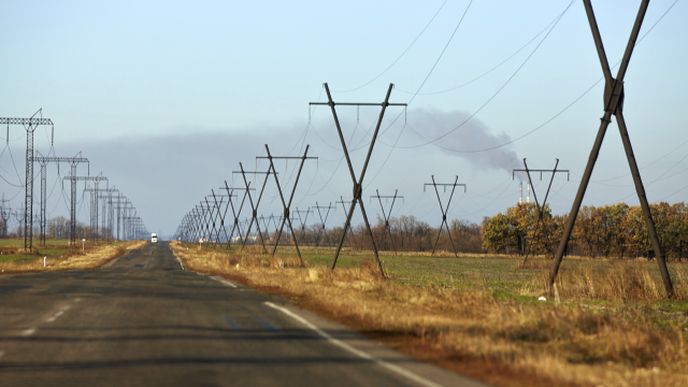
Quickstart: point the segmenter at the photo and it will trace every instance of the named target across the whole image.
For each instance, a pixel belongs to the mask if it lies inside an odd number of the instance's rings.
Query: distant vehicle
[[[156,233],[151,233],[151,243],[158,243],[158,237]]]

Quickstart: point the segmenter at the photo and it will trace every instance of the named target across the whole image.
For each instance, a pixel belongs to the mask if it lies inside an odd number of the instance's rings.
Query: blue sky
[[[185,211],[230,174],[238,161],[255,164],[251,156],[263,152],[262,143],[268,142],[284,154],[297,147],[311,116],[305,140],[322,159],[305,171],[298,197],[303,207],[351,194],[331,118],[325,109],[308,110],[308,101],[324,99],[321,84],[328,81],[338,101],[380,101],[390,81],[396,84],[391,100],[410,103],[408,113],[385,131],[376,147],[369,174],[369,191],[400,189],[407,198],[400,210],[434,222],[437,214],[433,198],[421,190],[431,173],[447,181],[457,174],[469,185],[468,195],[458,197],[453,215],[476,222],[513,204],[519,186],[504,168],[484,162],[489,155],[447,152],[434,145],[417,146],[455,126],[480,108],[468,124],[437,143],[448,149],[478,150],[482,144],[469,139],[472,131],[483,130],[496,137],[516,138],[541,124],[579,97],[602,76],[582,3],[576,0],[534,52],[546,29],[571,1],[473,1],[454,37],[417,96],[412,97],[430,71],[469,2],[440,0],[431,2],[383,1],[316,2],[312,1],[184,2],[2,1],[1,8],[0,46],[3,50],[0,98],[3,116],[31,115],[39,106],[56,123],[56,154],[81,151],[131,197],[150,226],[170,234]],[[685,201],[688,189],[678,192],[688,170],[684,107],[687,65],[688,7],[685,1],[652,1],[642,35],[671,7],[668,13],[637,46],[627,74],[625,112],[639,163],[643,167],[650,200]],[[565,112],[533,134],[503,149],[521,158],[527,156],[531,167],[550,167],[556,157],[573,172],[570,182],[556,183],[552,203],[556,212],[567,212],[602,113],[602,83],[598,85]],[[615,125],[611,125],[586,202],[596,204],[632,199],[633,190]],[[620,59],[637,9],[636,2],[615,0],[593,2],[611,63]],[[341,115],[356,144],[365,144],[376,112],[343,108]],[[20,128],[13,128],[10,137],[14,156],[21,159],[23,142]],[[492,68],[516,52],[512,58],[475,82],[451,91],[425,95],[458,86]],[[206,155],[209,144],[193,138],[214,140],[227,142],[212,155]],[[172,155],[164,153],[166,141],[180,142],[189,144]],[[6,152],[0,160],[3,177],[15,175]],[[437,16],[408,51],[399,57],[437,11]],[[58,193],[53,198],[54,213],[66,212]],[[46,133],[38,133],[38,148],[47,151]],[[161,181],[147,186],[153,165]],[[139,145],[152,143],[161,151],[148,153]],[[15,195],[17,187],[0,185],[8,197]],[[274,203],[274,193],[268,193],[265,203]],[[398,58],[389,70],[376,77]],[[390,111],[390,120],[400,112]]]

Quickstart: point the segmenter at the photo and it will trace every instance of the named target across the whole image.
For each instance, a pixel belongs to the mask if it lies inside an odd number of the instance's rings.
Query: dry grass
[[[645,276],[646,268],[627,268],[617,280],[608,279],[608,272],[619,269],[614,264],[599,272],[574,269],[566,270],[559,283],[562,304],[497,299],[487,287],[474,286],[470,289],[434,286],[411,286],[392,280],[380,280],[371,264],[331,271],[322,265],[301,269],[296,258],[286,256],[270,258],[251,252],[240,254],[185,246],[172,242],[173,250],[191,270],[225,275],[253,286],[293,297],[303,305],[385,340],[391,345],[416,356],[498,385],[616,385],[671,386],[688,385],[688,355],[685,336],[688,326],[685,309],[670,316],[650,303],[613,302],[620,299],[661,300],[661,290],[653,278]],[[542,276],[538,274],[521,284],[520,294],[538,293],[542,287]],[[685,298],[685,277],[677,287]],[[584,299],[595,300],[590,303],[579,302]]]
[[[119,241],[115,242],[100,244],[92,246],[83,253],[78,251],[74,253],[68,253],[58,256],[48,256],[46,260],[46,265],[44,268],[44,260],[42,255],[38,255],[27,259],[11,260],[0,262],[0,271],[3,273],[22,272],[39,271],[53,271],[77,269],[88,269],[101,266],[127,252],[141,247],[147,243],[144,241]]]
[[[604,262],[607,264],[594,267],[579,267],[574,270],[564,271],[556,283],[558,292],[562,298],[578,300],[599,299],[617,301],[640,301],[651,302],[663,300],[666,295],[661,278],[658,274],[656,262],[649,262],[645,260],[633,260],[627,261],[615,260]],[[677,267],[672,273],[676,299],[681,300],[688,300],[688,273],[684,264]]]

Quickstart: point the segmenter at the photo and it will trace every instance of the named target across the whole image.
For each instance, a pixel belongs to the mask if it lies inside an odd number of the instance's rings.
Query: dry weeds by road
[[[39,271],[52,271],[82,269],[89,269],[99,267],[115,259],[129,251],[137,249],[145,245],[147,241],[116,241],[114,242],[98,244],[90,247],[83,252],[77,249],[73,252],[65,251],[63,255],[55,256],[49,256],[44,261],[44,256],[39,254],[32,257],[15,260],[6,260],[0,262],[0,273],[9,273]]]
[[[172,249],[188,269],[207,273],[220,274],[263,290],[287,295],[303,306],[313,309],[378,338],[407,353],[485,381],[500,385],[627,385],[668,386],[688,385],[688,354],[686,350],[686,313],[682,312],[664,319],[662,311],[653,309],[654,302],[609,303],[596,306],[572,297],[570,302],[554,303],[523,302],[499,299],[481,287],[469,290],[435,286],[413,286],[378,279],[372,270],[365,267],[337,269],[334,273],[322,265],[304,269],[293,267],[293,258],[270,259],[251,253],[231,253],[218,249],[202,249],[172,242]],[[603,283],[604,271],[597,276],[592,272],[581,276],[587,281]],[[523,283],[521,293],[531,295],[535,279]]]

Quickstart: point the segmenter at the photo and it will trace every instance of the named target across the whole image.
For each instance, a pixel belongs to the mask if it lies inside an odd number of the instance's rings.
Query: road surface
[[[0,385],[5,386],[108,386],[204,386],[241,385],[252,386],[289,385],[299,386],[474,385],[471,381],[447,371],[409,359],[338,325],[295,307],[280,297],[265,295],[228,281],[197,274],[183,269],[166,244],[160,243],[125,255],[107,267],[89,271],[55,272],[0,276]]]

